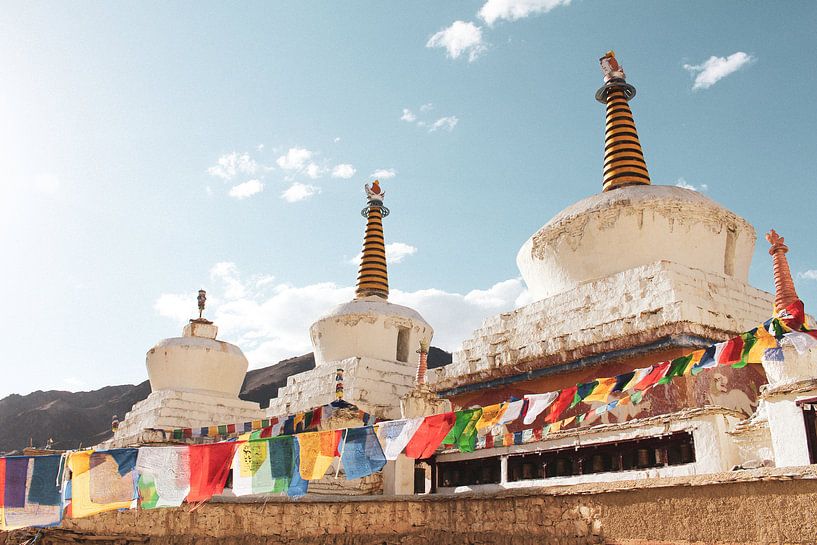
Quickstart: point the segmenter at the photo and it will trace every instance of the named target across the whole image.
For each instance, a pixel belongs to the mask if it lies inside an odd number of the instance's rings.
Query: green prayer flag
[[[460,410],[455,413],[456,417],[455,423],[442,442],[443,445],[457,445],[462,451],[461,440],[467,447],[471,442],[475,443],[476,433],[475,426],[482,414],[482,408]],[[469,429],[468,435],[464,438],[462,436]],[[466,450],[468,453],[474,449]]]
[[[685,371],[692,361],[692,354],[677,358],[672,360],[668,370],[664,377],[657,382],[658,385],[667,384],[676,376],[683,376]]]
[[[575,406],[591,394],[599,384],[598,381],[594,381],[577,385],[576,391],[572,402],[570,408]]]
[[[749,363],[748,358],[750,352],[757,340],[756,334],[757,328],[739,335],[743,341],[743,348],[740,361],[732,364],[732,368],[743,368]]]

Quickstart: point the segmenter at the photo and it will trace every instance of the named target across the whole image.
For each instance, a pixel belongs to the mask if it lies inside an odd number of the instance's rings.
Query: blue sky
[[[351,298],[362,231],[363,184],[378,170],[395,175],[382,181],[392,213],[385,222],[391,249],[392,300],[417,307],[436,329],[435,344],[453,349],[483,317],[511,308],[526,297],[514,260],[520,244],[560,209],[600,190],[604,109],[592,98],[601,81],[597,58],[612,47],[639,93],[632,105],[654,184],[690,184],[753,223],[760,235],[750,282],[770,291],[772,266],[761,235],[773,226],[786,237],[799,292],[813,313],[817,303],[817,257],[812,218],[817,196],[816,3],[479,0],[454,2],[101,3],[15,2],[0,6],[0,245],[4,257],[0,277],[3,382],[0,395],[50,388],[85,389],[145,379],[144,354],[160,338],[178,335],[201,286],[211,291],[210,315],[221,327],[221,338],[239,343],[256,367],[310,350],[306,327],[332,304]]]

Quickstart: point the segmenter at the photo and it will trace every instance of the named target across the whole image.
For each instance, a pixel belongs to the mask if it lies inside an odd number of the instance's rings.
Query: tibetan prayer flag
[[[226,482],[235,451],[238,445],[235,441],[227,442],[189,446],[190,488],[187,498],[187,502],[191,503],[209,500],[214,495],[221,494]]]
[[[141,500],[140,504],[143,509],[150,509],[164,507],[177,507],[181,505],[188,494],[190,489],[190,471],[189,448],[185,446],[169,446],[165,447],[139,447],[136,463],[136,468],[139,475],[138,487]]]
[[[444,438],[453,426],[456,420],[456,416],[453,412],[449,412],[425,417],[422,423],[413,436],[405,448],[405,455],[410,458],[415,459],[423,459],[431,457],[439,446]]]
[[[271,460],[269,449],[269,439],[265,440],[244,442],[238,445],[235,451],[232,463],[232,491],[237,496],[265,493],[278,492],[285,490],[285,486],[279,490],[275,490],[276,480],[272,477]]]
[[[804,303],[798,299],[785,308],[780,310],[777,315],[782,326],[788,331],[794,331],[801,330],[805,322],[805,318]]]
[[[551,423],[555,422],[564,411],[570,406],[574,399],[577,389],[577,385],[561,390],[556,399],[551,406],[545,421]]]
[[[526,425],[532,424],[540,414],[546,410],[559,396],[559,392],[550,392],[542,394],[535,394],[525,395],[525,399],[528,403],[527,410],[524,417],[523,423]]]
[[[9,457],[2,460],[0,482],[0,529],[11,530],[26,527],[44,527],[58,525],[62,516],[61,493],[61,455],[49,455],[51,456],[21,457]]]
[[[747,363],[761,363],[765,355],[767,350],[778,348],[779,346],[776,338],[767,331],[765,327],[761,326],[755,330],[755,340],[745,357]]]
[[[633,386],[636,391],[642,391],[657,384],[666,374],[670,366],[670,362],[662,362],[652,367],[649,373],[640,381]]]
[[[728,340],[724,343],[723,347],[718,356],[717,360],[719,365],[729,365],[741,362],[743,347],[743,339],[739,336]]]
[[[347,479],[351,480],[368,476],[381,470],[386,465],[386,459],[376,435],[372,426],[346,429],[341,457],[341,461]]]
[[[684,372],[684,376],[695,375],[694,370],[703,358],[706,352],[706,349],[699,349],[689,354],[690,360],[689,364]]]
[[[617,383],[617,377],[611,377],[607,378],[600,378],[596,380],[597,385],[593,391],[582,400],[586,403],[597,402],[606,403],[611,392]]]
[[[465,452],[474,452],[477,433],[476,426],[483,413],[482,408],[475,408],[455,412],[456,417],[455,424],[442,441],[442,445],[457,445],[460,451]]]
[[[595,381],[579,384],[574,395],[574,398],[571,403],[570,408],[574,407],[580,403],[595,390],[599,383]]]
[[[510,423],[516,420],[520,416],[525,402],[523,398],[515,401],[509,402],[507,407],[501,418],[499,419],[498,424],[502,425]]]
[[[395,420],[382,422],[377,425],[377,435],[387,460],[396,460],[423,422],[423,417],[418,418]]]
[[[68,514],[72,517],[81,518],[107,511],[130,508],[136,498],[136,478],[135,465],[137,454],[137,449],[115,449],[106,451],[91,451],[73,452],[68,456],[67,466],[71,473],[71,503]]]
[[[635,376],[636,372],[632,371],[615,376],[615,384],[612,389],[610,393],[615,393],[624,391],[627,385],[632,381]]]
[[[305,480],[317,480],[322,478],[338,454],[338,447],[342,431],[337,429],[318,432],[309,432],[296,435],[300,451],[300,464],[299,469],[301,477]]]
[[[632,377],[628,383],[622,388],[621,392],[628,392],[634,389],[636,385],[640,383],[653,369],[653,365],[645,368],[639,368],[634,370]]]
[[[713,368],[717,366],[717,345],[712,345],[705,349],[699,361],[692,366],[691,373],[694,377],[705,369]]]
[[[758,328],[756,328],[748,332],[743,333],[739,336],[742,342],[742,347],[739,361],[732,364],[732,368],[744,368],[749,362],[748,357],[753,347],[756,342],[756,338],[755,334]]]
[[[665,374],[656,384],[668,384],[675,376],[683,376],[686,372],[687,368],[691,366],[692,355],[690,354],[672,360]]]
[[[476,430],[479,431],[492,427],[498,423],[507,408],[508,404],[503,402],[498,404],[490,405],[482,408],[482,414],[476,424]]]

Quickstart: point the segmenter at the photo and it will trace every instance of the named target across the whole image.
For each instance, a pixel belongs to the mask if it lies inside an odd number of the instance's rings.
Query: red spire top
[[[799,300],[794,284],[790,269],[785,255],[788,251],[788,247],[785,245],[784,238],[778,235],[774,229],[765,235],[767,240],[771,245],[769,253],[773,258],[773,264],[775,291],[775,310],[780,312]]]

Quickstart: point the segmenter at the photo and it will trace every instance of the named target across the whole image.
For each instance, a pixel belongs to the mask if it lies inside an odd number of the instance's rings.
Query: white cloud
[[[487,49],[483,41],[482,32],[481,28],[471,23],[473,22],[457,21],[453,22],[451,26],[436,33],[427,41],[426,48],[444,48],[450,58],[455,59],[459,58],[463,54],[467,54],[469,62],[473,62],[481,54]]]
[[[379,169],[374,171],[370,176],[371,179],[375,179],[382,180],[393,178],[397,175],[397,171],[392,168],[387,169]]]
[[[314,179],[320,178],[324,170],[324,169],[314,163],[309,163],[306,167],[304,171],[309,178]]]
[[[817,269],[810,269],[812,270],[807,270],[803,272],[798,273],[798,277],[802,279],[813,280],[817,281]]]
[[[350,179],[357,172],[353,165],[349,164],[338,164],[332,169],[331,176],[334,178]]]
[[[340,137],[335,137],[333,141],[335,142],[333,143],[338,143],[342,140],[341,139]]]
[[[689,183],[682,177],[677,180],[676,186],[687,189],[700,192],[708,192],[708,184],[701,184],[697,186]]]
[[[244,199],[261,192],[264,188],[264,184],[260,180],[254,179],[234,186],[229,190],[228,195],[231,197],[239,199]]]
[[[280,156],[275,162],[283,169],[288,170],[300,170],[304,168],[313,155],[313,152],[304,148],[299,148],[290,148],[285,155]]]
[[[241,153],[234,152],[229,154],[223,155],[219,158],[216,165],[208,168],[208,173],[213,176],[219,177],[225,180],[232,180],[236,175],[241,174],[252,175],[259,171],[260,167],[257,162],[250,157],[248,153]]]
[[[208,197],[212,197],[214,193],[211,187],[212,186],[207,185],[205,188],[205,192]]]
[[[422,105],[419,107],[420,112],[426,112],[431,111],[434,107],[433,103],[427,103]]]
[[[487,0],[479,11],[479,15],[488,25],[492,25],[498,20],[502,20],[515,21],[532,15],[546,13],[557,7],[569,5],[571,0]]]
[[[287,189],[281,193],[281,198],[288,202],[292,203],[305,200],[321,192],[320,188],[312,185],[304,184],[299,182],[295,182]]]
[[[447,116],[438,119],[430,125],[429,132],[433,132],[439,130],[445,130],[451,132],[458,122],[458,118],[455,116]]]
[[[692,90],[707,89],[723,78],[731,74],[752,62],[755,58],[744,52],[740,51],[726,57],[720,57],[712,56],[701,64],[697,65],[684,64],[683,67],[692,74],[695,78]]]
[[[220,338],[237,343],[245,353],[253,368],[275,363],[285,358],[310,352],[312,348],[309,338],[309,326],[336,305],[351,300],[354,296],[354,288],[329,282],[300,286],[278,281],[267,275],[258,275],[245,278],[233,263],[226,262],[215,265],[211,272],[212,286],[208,286],[208,305],[206,316],[219,326]],[[436,329],[432,344],[450,351],[456,349],[486,318],[511,309],[526,293],[521,279],[511,279],[496,284],[485,290],[473,290],[463,295],[436,289],[429,289],[412,292],[392,290],[390,297],[392,302],[416,309]],[[183,325],[191,317],[197,315],[195,294],[163,294],[157,300],[154,306],[158,314],[172,319],[179,325]]]
[[[411,123],[412,122],[416,121],[417,118],[415,114],[410,111],[412,110],[405,108],[403,108],[403,112],[401,118],[400,116],[400,120]]]
[[[387,263],[393,264],[396,263],[402,263],[407,256],[414,255],[417,251],[417,247],[401,242],[393,242],[385,245]],[[362,251],[348,262],[358,266],[362,258]]]

